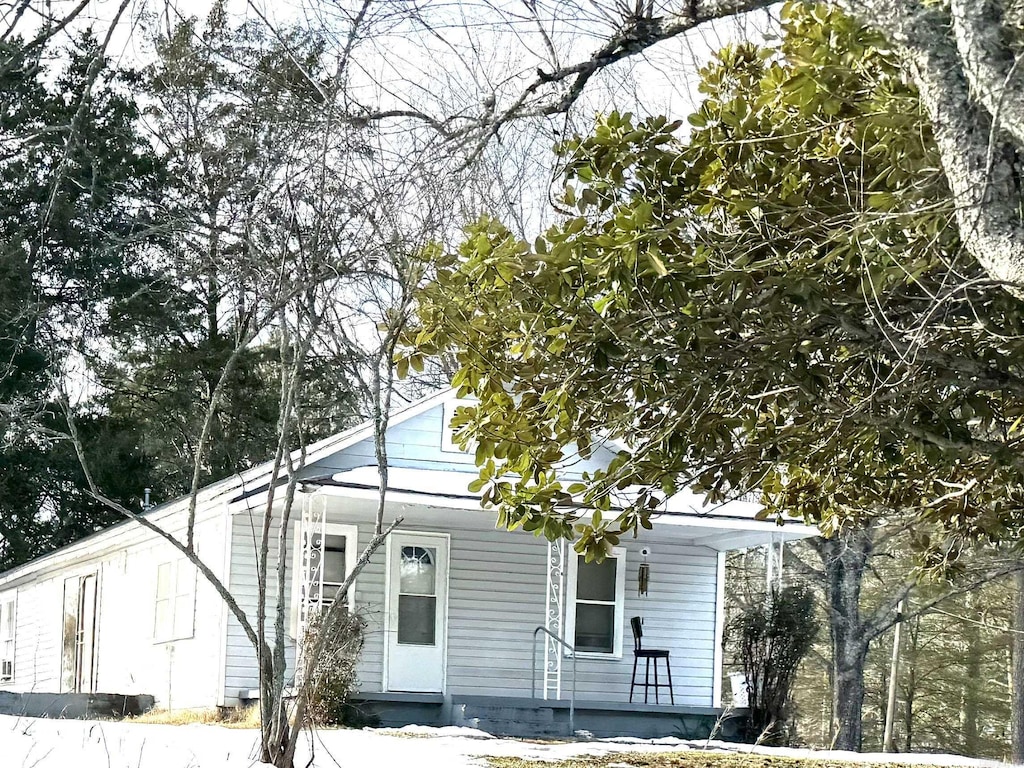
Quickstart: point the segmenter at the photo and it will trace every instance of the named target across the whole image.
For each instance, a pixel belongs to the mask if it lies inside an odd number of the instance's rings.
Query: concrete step
[[[566,737],[570,735],[567,712],[546,707],[528,706],[511,706],[504,704],[464,703],[457,701],[453,701],[452,720],[454,725],[476,728],[495,735],[522,737]]]

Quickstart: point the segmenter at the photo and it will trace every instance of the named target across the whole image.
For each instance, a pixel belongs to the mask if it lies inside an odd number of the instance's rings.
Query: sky
[[[537,68],[552,69],[546,34],[563,65],[583,59],[603,42],[614,28],[609,18],[616,1],[536,0],[537,18],[530,17],[522,0],[376,0],[365,17],[368,34],[355,45],[352,57],[352,86],[356,94],[389,106],[432,105],[439,110],[475,105],[495,93],[499,109],[520,94],[524,85],[535,77]],[[712,51],[739,38],[759,38],[767,27],[762,14],[703,26],[610,69],[587,89],[588,106],[597,111],[614,107],[683,116],[696,104],[697,66],[707,61]],[[89,3],[72,30],[91,23],[103,35],[123,2],[127,3],[108,48],[112,61],[121,64],[145,65],[152,56],[149,41],[152,25],[167,26],[190,16],[205,17],[212,5],[211,0],[85,0]],[[357,0],[225,0],[230,19],[269,23],[276,27],[296,23],[325,31],[337,51],[344,47],[350,19],[362,4]],[[0,21],[12,18],[15,0],[0,0]],[[683,1],[657,3],[656,14],[668,17]],[[80,0],[50,0],[56,14],[62,14]],[[27,12],[18,24],[24,30],[38,23],[38,16]],[[396,19],[396,9],[415,6],[417,21],[410,23],[408,11]]]

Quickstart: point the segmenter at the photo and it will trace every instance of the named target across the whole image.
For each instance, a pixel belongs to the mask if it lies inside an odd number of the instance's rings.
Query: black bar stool
[[[634,689],[637,685],[637,665],[640,658],[646,659],[644,680],[640,684],[644,689],[644,704],[648,703],[648,694],[651,687],[655,688],[656,702],[660,704],[659,692],[660,688],[668,688],[671,702],[674,706],[674,694],[672,687],[671,667],[669,657],[671,651],[660,649],[643,649],[642,644],[642,619],[638,616],[633,616],[630,621],[634,638],[634,661],[629,700],[632,704]],[[658,659],[665,659],[668,684],[658,682]],[[650,683],[650,667],[652,658],[654,662],[654,683]]]

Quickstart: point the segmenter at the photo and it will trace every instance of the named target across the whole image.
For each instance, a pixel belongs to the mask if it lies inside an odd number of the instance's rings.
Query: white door
[[[388,544],[388,581],[386,642],[385,689],[389,691],[422,692],[443,692],[444,681],[447,616],[448,536],[402,532],[391,534]]]

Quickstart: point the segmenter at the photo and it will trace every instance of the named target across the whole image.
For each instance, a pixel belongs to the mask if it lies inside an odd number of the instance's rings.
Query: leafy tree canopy
[[[15,38],[0,44],[0,184],[0,569],[7,568],[72,541],[117,518],[84,493],[84,481],[71,445],[53,437],[67,431],[62,412],[54,402],[54,381],[73,352],[83,352],[108,326],[109,319],[152,278],[145,255],[153,243],[152,210],[163,180],[161,163],[139,130],[140,112],[130,91],[138,84],[135,73],[111,70],[101,56],[98,42],[88,31],[75,39],[62,56],[63,66],[53,72]],[[112,496],[135,506],[143,488],[133,471],[146,462],[143,456],[114,432],[124,429],[115,420],[93,414],[82,416],[82,438],[105,459],[95,470],[106,479]]]
[[[1014,522],[1022,501],[1021,419],[1024,415],[1024,314],[1019,301],[991,283],[975,261],[963,252],[930,126],[885,39],[827,6],[788,2],[783,11],[783,34],[776,47],[729,46],[701,74],[702,103],[684,140],[679,122],[614,113],[599,119],[592,136],[573,138],[556,149],[566,168],[560,222],[530,243],[516,239],[500,222],[484,217],[469,228],[458,251],[444,256],[436,280],[422,292],[419,324],[403,365],[418,365],[420,356],[453,352],[459,366],[453,384],[480,403],[455,417],[464,439],[476,438],[484,500],[500,508],[503,522],[553,536],[578,536],[577,548],[599,552],[656,515],[664,497],[689,484],[715,501],[753,490],[762,492],[767,513],[795,514],[833,528],[860,516],[911,510],[966,536],[998,536]],[[588,476],[580,487],[562,488],[554,468],[572,449],[587,454],[598,437],[624,445],[607,471]],[[585,525],[566,503],[571,495],[606,514]],[[635,503],[616,508],[615,491],[629,485],[643,489]]]

